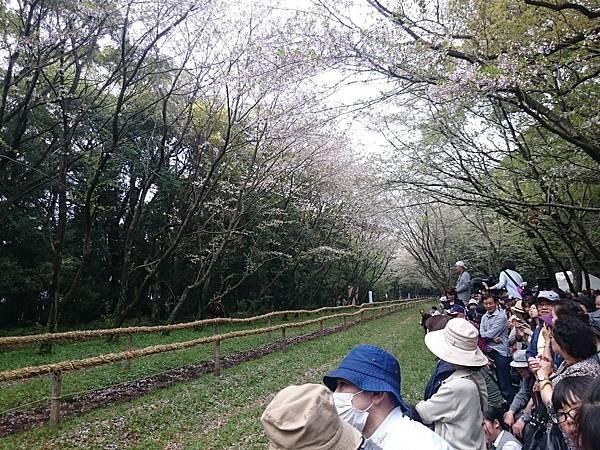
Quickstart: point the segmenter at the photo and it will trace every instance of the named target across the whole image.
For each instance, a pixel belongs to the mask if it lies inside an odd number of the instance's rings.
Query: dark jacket
[[[530,343],[526,351],[527,358],[532,358],[537,356],[537,346],[540,334],[543,328],[544,327],[540,326],[535,329],[531,338]],[[555,367],[559,367],[562,362],[563,362],[563,358],[557,355],[553,355],[553,362]]]
[[[447,362],[440,359],[437,364],[425,388],[424,395],[424,400],[428,400],[437,392],[443,381],[447,379],[455,370],[454,366]]]

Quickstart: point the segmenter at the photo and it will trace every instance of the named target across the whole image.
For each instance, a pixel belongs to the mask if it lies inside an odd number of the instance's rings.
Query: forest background
[[[453,262],[466,260],[472,276],[497,276],[501,260],[514,259],[528,282],[570,270],[575,274],[570,290],[582,290],[582,274],[600,272],[600,112],[600,10],[593,0],[565,3],[558,0],[336,1],[258,2],[90,0],[4,0],[0,7],[0,296],[0,326],[40,326],[52,331],[94,321],[108,327],[133,322],[169,323],[207,315],[209,301],[219,299],[231,315],[336,304],[351,300],[366,301],[368,289],[379,299],[436,292],[454,284]]]

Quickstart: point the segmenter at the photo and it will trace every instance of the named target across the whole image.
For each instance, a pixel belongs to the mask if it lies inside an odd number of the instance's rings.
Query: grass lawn
[[[293,346],[285,350],[226,369],[220,377],[207,374],[195,380],[158,391],[137,400],[97,410],[77,418],[65,420],[58,429],[45,426],[0,439],[0,448],[13,449],[21,448],[50,449],[76,448],[213,449],[246,449],[267,447],[259,421],[260,415],[274,394],[287,385],[321,381],[323,374],[332,369],[351,348],[360,343],[370,343],[385,348],[397,356],[401,362],[403,394],[409,402],[414,403],[419,399],[435,359],[424,346],[422,332],[417,323],[418,309],[412,309],[353,327],[347,331]],[[235,346],[236,352],[258,342],[246,342]],[[201,348],[188,350],[195,353],[195,360],[209,356],[199,354]],[[167,354],[146,359],[150,361],[168,358]],[[146,361],[137,359],[132,366],[142,366]],[[74,373],[72,377],[85,377],[85,373]],[[21,383],[24,389],[32,383]]]
[[[201,361],[209,360],[213,358],[212,346],[204,345],[184,350],[138,359],[132,362],[130,370],[124,370],[120,363],[98,367],[76,372],[68,372],[63,375],[62,395],[66,396],[95,389],[102,388],[148,376]],[[10,370],[30,366],[36,366],[61,361],[78,359],[125,350],[125,339],[112,342],[102,339],[54,344],[52,354],[38,355],[32,346],[7,350],[0,352],[0,371]],[[4,384],[0,390],[0,414],[15,408],[47,401],[50,396],[51,382],[49,376],[19,382]],[[181,330],[172,332],[168,335],[141,333],[133,336],[132,345],[134,349],[175,342],[181,342],[215,334],[247,329],[267,327],[269,323],[265,322],[225,324],[216,328],[209,326],[196,330]],[[281,337],[281,332],[250,336],[224,341],[221,345],[221,355],[249,349],[275,341]],[[334,314],[336,312],[324,312],[310,315],[303,314],[298,318],[291,317],[288,321],[278,318],[272,320],[271,325],[304,321]],[[291,328],[286,332],[289,337],[314,331],[319,328],[319,324],[296,328]],[[325,327],[341,323],[341,319],[332,319],[325,322]],[[366,310],[367,316],[376,312],[371,313]]]

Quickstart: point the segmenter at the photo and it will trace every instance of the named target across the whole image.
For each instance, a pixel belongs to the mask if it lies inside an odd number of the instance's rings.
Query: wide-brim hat
[[[517,368],[527,368],[529,367],[527,359],[526,350],[519,350],[513,353],[513,359],[510,363],[510,366]]]
[[[478,333],[477,329],[470,323],[466,320],[461,318],[455,318],[450,320],[444,329],[437,331],[431,332],[425,335],[425,343],[429,350],[441,359],[447,362],[458,365],[472,367],[480,367],[488,364],[487,358],[477,345]]]
[[[352,349],[336,369],[327,374],[323,379],[324,384],[332,391],[336,391],[337,379],[343,379],[351,383],[361,390],[372,392],[389,392],[396,400],[404,413],[409,409],[401,395],[401,374],[399,362],[395,357],[383,349],[370,345],[362,344]]]
[[[324,385],[310,384],[296,386],[289,386],[280,391],[269,404],[263,413],[260,419],[269,441],[269,450],[344,450],[357,449],[362,441],[362,435],[356,428],[341,419],[338,414],[334,403],[332,394]]]
[[[513,306],[511,308],[512,311],[518,313],[523,314],[525,313],[522,300],[517,300]]]

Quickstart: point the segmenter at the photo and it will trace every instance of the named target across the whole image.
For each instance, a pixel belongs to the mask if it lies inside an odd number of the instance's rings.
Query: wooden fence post
[[[126,338],[126,351],[128,351],[128,352],[132,350],[132,335],[127,333]],[[123,368],[127,370],[129,370],[131,366],[131,361],[128,357],[123,363]]]
[[[361,322],[363,319],[364,321],[364,310],[361,310],[360,317]]]
[[[320,319],[319,324],[320,322],[320,329],[323,330],[323,319]]]
[[[286,339],[286,328],[285,326],[281,329],[282,331],[282,339]]]
[[[347,324],[347,317],[345,314],[343,317],[343,325],[346,326]]]
[[[216,375],[220,375],[222,370],[221,366],[220,349],[220,342],[219,340],[215,340],[214,342],[213,340],[214,361],[214,372]]]
[[[60,411],[61,389],[62,376],[60,371],[53,371],[52,374],[52,383],[50,411],[50,424],[53,426],[57,426],[60,421]]]

